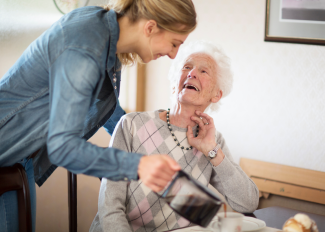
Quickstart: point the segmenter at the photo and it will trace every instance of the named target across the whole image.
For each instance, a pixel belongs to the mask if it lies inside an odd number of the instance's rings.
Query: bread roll
[[[308,215],[303,214],[299,213],[300,214],[296,214],[293,218],[289,218],[285,223],[283,226],[283,231],[290,232],[319,232],[317,228],[316,223],[311,219],[310,219]]]

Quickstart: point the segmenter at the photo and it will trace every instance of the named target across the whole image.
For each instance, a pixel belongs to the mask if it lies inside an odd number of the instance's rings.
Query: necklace
[[[192,148],[192,146],[188,147],[184,148],[186,147],[180,145],[180,143],[176,137],[173,131],[172,130],[172,129],[169,119],[170,108],[168,108],[166,116],[167,120],[168,127],[173,137],[173,138],[177,145],[178,146],[182,149],[185,150],[191,150]],[[196,136],[194,137],[197,137],[198,136],[199,128],[200,127],[197,127]]]

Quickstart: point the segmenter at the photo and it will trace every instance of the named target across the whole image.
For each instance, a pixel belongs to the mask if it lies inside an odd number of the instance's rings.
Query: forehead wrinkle
[[[210,70],[216,74],[217,68],[217,64],[215,60],[209,55],[204,53],[200,53],[196,54],[191,54],[185,61],[184,65],[187,64],[192,64],[192,66],[195,58],[196,58],[205,60],[205,64],[201,65],[200,63],[200,67],[206,68]]]

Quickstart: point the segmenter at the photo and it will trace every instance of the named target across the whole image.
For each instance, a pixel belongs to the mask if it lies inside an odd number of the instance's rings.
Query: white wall
[[[16,61],[30,43],[62,16],[56,9],[52,1],[33,0],[23,1],[14,1],[2,0],[0,6],[0,79]]]
[[[231,152],[237,162],[243,157],[299,167],[321,171],[325,171],[325,57],[325,46],[264,42],[265,8],[265,0],[230,0],[194,0],[198,15],[198,27],[188,38],[186,42],[201,39],[208,40],[220,45],[231,59],[234,73],[234,84],[233,89],[229,96],[224,99],[219,111],[213,115],[217,129],[224,135]],[[170,106],[169,96],[170,92],[167,76],[170,62],[166,57],[148,64],[147,73],[147,93],[146,110],[153,110]]]

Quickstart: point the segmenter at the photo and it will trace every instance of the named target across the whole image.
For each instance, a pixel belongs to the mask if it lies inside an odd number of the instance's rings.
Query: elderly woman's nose
[[[194,68],[191,70],[190,71],[188,74],[188,78],[197,78],[197,70]]]

